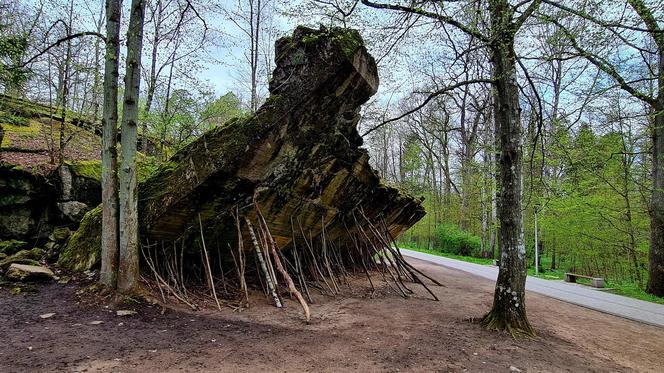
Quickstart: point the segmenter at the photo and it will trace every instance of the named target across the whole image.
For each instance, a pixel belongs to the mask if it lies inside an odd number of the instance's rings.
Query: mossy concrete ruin
[[[369,164],[369,157],[356,128],[360,115],[360,107],[379,89],[376,63],[368,53],[360,36],[355,30],[298,27],[293,34],[276,41],[276,67],[269,85],[271,95],[258,111],[248,118],[232,120],[206,133],[177,153],[139,186],[139,213],[141,238],[145,242],[173,241],[198,232],[199,218],[205,235],[223,247],[237,242],[232,212],[236,211],[255,222],[254,200],[260,209],[280,249],[292,245],[294,225],[303,227],[310,236],[317,236],[324,230],[330,240],[348,240],[348,225],[354,226],[367,219],[382,223],[394,238],[425,215],[420,200],[384,184]],[[73,270],[87,269],[99,259],[100,231],[99,211],[93,210],[87,215],[63,252],[59,263],[64,267]]]

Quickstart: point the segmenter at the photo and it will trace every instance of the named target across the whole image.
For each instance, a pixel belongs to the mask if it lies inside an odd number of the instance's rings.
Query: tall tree
[[[633,80],[609,59],[580,44],[578,36],[552,17],[547,18],[564,31],[572,46],[580,56],[585,58],[615,81],[619,87],[647,105],[652,127],[652,189],[653,187],[650,207],[651,235],[649,254],[649,276],[646,291],[657,296],[664,296],[664,29],[655,15],[657,5],[643,0],[626,0],[627,4],[637,16],[635,24],[625,24],[625,22],[613,22],[598,18],[583,9],[577,9],[555,1],[544,0],[547,4],[560,9],[603,28],[623,42],[625,47],[636,49],[639,55],[654,55],[656,61],[653,66],[647,66],[646,71],[651,71],[652,77],[644,79],[656,81],[656,88],[648,93],[639,87],[639,79]],[[654,50],[637,46],[624,36],[624,32],[639,32],[654,41]]]
[[[226,10],[226,16],[240,31],[242,35],[240,42],[242,46],[248,45],[248,50],[243,54],[249,67],[248,78],[250,95],[249,108],[253,113],[257,110],[261,100],[260,88],[264,85],[271,72],[271,55],[274,32],[271,22],[271,14],[272,0],[238,0],[234,9],[230,10]]]
[[[146,0],[132,0],[130,17],[127,35],[127,53],[125,77],[125,88],[123,104],[123,114],[121,128],[121,151],[119,175],[119,204],[120,208],[119,219],[120,228],[119,243],[119,267],[117,283],[117,290],[123,293],[129,293],[137,290],[139,277],[139,248],[136,163],[138,109],[140,86],[140,72]]]
[[[103,99],[103,108],[102,163],[102,244],[100,280],[101,284],[111,289],[116,289],[119,254],[118,205],[117,145],[118,97],[119,56],[120,48],[119,42],[121,11],[121,0],[106,0],[105,6],[106,10],[106,45]]]
[[[434,19],[442,24],[451,26],[487,45],[491,57],[492,79],[474,79],[448,86],[435,92],[416,109],[420,109],[435,97],[459,87],[471,84],[491,82],[493,86],[494,115],[499,148],[498,187],[498,199],[497,214],[500,222],[499,229],[500,264],[492,310],[483,318],[483,323],[489,328],[508,331],[512,334],[529,336],[535,334],[527,318],[525,303],[526,259],[522,214],[522,142],[519,94],[519,88],[517,80],[517,58],[514,48],[516,34],[540,5],[541,0],[522,1],[516,6],[510,5],[508,0],[488,0],[490,25],[487,31],[479,30],[477,18],[466,23],[462,20],[453,17],[445,7],[460,2],[456,1],[428,1],[416,6],[409,6],[398,3],[379,3],[368,0],[362,0],[363,4],[372,8],[403,12],[419,17]],[[464,4],[479,10],[481,2],[471,1]],[[414,109],[401,116],[411,114]]]

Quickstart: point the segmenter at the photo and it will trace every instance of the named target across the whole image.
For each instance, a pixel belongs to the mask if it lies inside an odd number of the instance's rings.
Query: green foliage
[[[241,116],[243,112],[241,109],[241,103],[238,97],[233,92],[229,92],[224,95],[206,104],[203,109],[201,116],[208,122],[209,126],[218,126],[222,125],[232,118]]]
[[[454,224],[442,224],[435,230],[434,249],[453,254],[465,256],[478,256],[481,249],[481,240],[480,238],[462,230]]]
[[[569,123],[553,122],[547,132],[545,152],[540,144],[527,139],[524,147],[523,216],[528,272],[534,275],[534,214],[537,205],[540,248],[541,278],[560,278],[568,271],[603,277],[609,282],[630,284],[638,288],[647,282],[648,249],[650,232],[648,206],[651,190],[651,160],[648,155],[652,145],[649,130],[625,119],[611,119],[612,108],[608,108],[606,123],[597,128],[584,124],[570,128]],[[456,227],[460,227],[475,239],[471,241],[478,247],[478,237],[483,237],[486,249],[485,254],[473,249],[463,252],[472,255],[489,256],[498,251],[497,236],[493,236],[496,247],[490,249],[491,231],[496,232],[498,222],[491,222],[491,198],[495,185],[490,172],[485,171],[490,165],[475,156],[469,184],[461,181],[461,169],[455,167],[451,176],[458,189],[444,196],[444,187],[432,183],[427,175],[428,165],[422,143],[406,136],[400,144],[400,185],[412,193],[423,194],[426,198],[423,204],[428,214],[400,237],[400,243],[411,243],[423,248],[457,252],[462,235]],[[467,208],[461,207],[464,193],[468,199]],[[483,215],[486,225],[482,224]]]
[[[660,304],[664,304],[664,298],[655,296],[646,292],[633,282],[625,281],[607,281],[606,285],[609,290],[608,291],[612,293],[629,297],[642,300]]]
[[[164,153],[174,153],[210,129],[221,126],[232,118],[241,116],[245,113],[241,109],[241,104],[239,99],[232,91],[216,99],[210,92],[199,93],[184,89],[176,89],[168,99],[167,106],[157,106],[149,113],[143,115],[143,120],[148,123],[148,135],[159,142],[164,148]]]
[[[434,255],[448,258],[453,259],[461,260],[467,262],[478,264],[487,265],[493,265],[493,259],[481,258],[470,256],[452,254],[450,253],[437,250],[432,250],[418,247],[414,245],[410,244],[400,244],[400,247],[411,250]]]
[[[30,70],[22,65],[22,61],[28,46],[28,39],[27,35],[16,35],[0,33],[0,85],[4,86],[5,92],[15,94],[21,91],[22,87],[28,80],[30,76]]]

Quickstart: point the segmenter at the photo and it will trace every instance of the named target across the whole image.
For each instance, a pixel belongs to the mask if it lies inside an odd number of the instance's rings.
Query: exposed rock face
[[[46,179],[16,167],[0,163],[0,239],[6,240],[13,239],[28,240],[47,236],[50,230],[50,226],[48,216],[52,215],[51,204],[45,202],[53,199],[55,192],[49,185]]]
[[[58,177],[54,181],[58,188],[59,198],[60,202],[76,201],[90,206],[88,210],[98,205],[101,201],[101,166],[100,161],[78,161],[76,162],[68,162],[57,170]],[[79,216],[75,221],[81,221]]]
[[[65,164],[50,175],[45,177],[6,163],[0,163],[0,242],[15,239],[32,242],[43,242],[56,227],[66,225],[75,229],[85,213],[100,203],[101,195],[100,181],[94,177],[100,168],[99,162],[82,161]]]
[[[329,240],[343,240],[347,233],[346,227],[364,218],[384,222],[391,234],[396,236],[416,222],[425,214],[420,201],[383,184],[369,165],[367,150],[360,148],[362,141],[356,130],[360,108],[379,88],[375,60],[368,54],[358,33],[347,29],[316,30],[298,27],[291,36],[279,39],[276,44],[276,66],[270,86],[271,96],[255,114],[246,119],[236,119],[208,132],[173,156],[169,162],[139,186],[139,213],[142,239],[152,241],[171,241],[196,231],[200,219],[208,237],[231,244],[235,239],[235,227],[230,213],[236,208],[251,220],[257,219],[254,212],[249,206],[255,198],[279,247],[287,247],[292,243],[294,226],[303,226],[311,236],[317,236],[324,229]],[[78,261],[61,260],[61,264],[72,269],[84,269],[98,253],[85,254],[80,250],[99,249],[99,217],[90,214],[85,217],[91,224],[82,223],[63,253],[63,258],[78,257]]]
[[[65,202],[58,202],[57,205],[59,209],[63,216],[70,220],[74,222],[80,221],[83,217],[90,209],[88,205],[84,203],[77,201],[67,201]]]

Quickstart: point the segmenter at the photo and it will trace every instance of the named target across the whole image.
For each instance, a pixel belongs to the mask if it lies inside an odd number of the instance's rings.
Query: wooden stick
[[[278,255],[277,250],[276,243],[267,226],[267,224],[256,203],[254,202],[256,211],[260,221],[263,225],[267,236],[270,242],[270,249],[277,269],[285,279],[289,289],[290,293],[294,295],[298,300],[302,307],[304,312],[306,321],[309,322],[310,320],[310,311],[308,306],[302,295],[296,288],[294,284],[292,279],[288,273],[284,268]]]
[[[290,217],[291,226],[292,242],[293,248],[293,252],[296,270],[298,274],[298,279],[300,286],[305,292],[309,301],[313,304],[312,299],[307,286],[306,280],[304,277],[303,270],[297,248],[297,244],[296,242],[292,216]]]
[[[198,218],[199,222],[200,232],[205,259],[205,264],[207,268],[208,280],[210,284],[213,296],[219,310],[221,311],[221,306],[218,299],[211,270],[208,253],[206,247],[203,230],[201,218],[200,213],[198,213]]]
[[[249,305],[248,291],[246,283],[245,272],[244,250],[243,247],[243,240],[239,217],[239,210],[236,205],[236,210],[234,215],[236,222],[236,226],[238,237],[238,256],[239,266],[235,263],[238,273],[240,284],[240,290],[245,294],[246,305]],[[234,262],[235,258],[231,250]]]
[[[159,282],[167,289],[179,300],[193,309],[191,310],[196,310],[197,308],[196,306],[188,301],[183,297],[180,295],[159,275],[154,265],[151,260],[147,261],[148,265],[152,270],[154,275],[158,282]]]
[[[318,274],[322,279],[326,286],[330,291],[330,294],[334,294],[333,290],[329,285],[324,276],[319,266],[314,253],[313,250],[311,243],[309,242],[303,229],[301,223],[298,218],[298,225],[300,229],[303,239],[307,247],[312,258],[312,261],[315,269]]]
[[[248,218],[244,217],[246,223],[250,234],[251,239],[257,255],[261,269],[265,275],[268,289],[274,300],[275,304],[277,308],[282,308],[281,300],[279,298],[276,292],[274,284],[263,257],[262,252],[257,239],[252,225]]]

